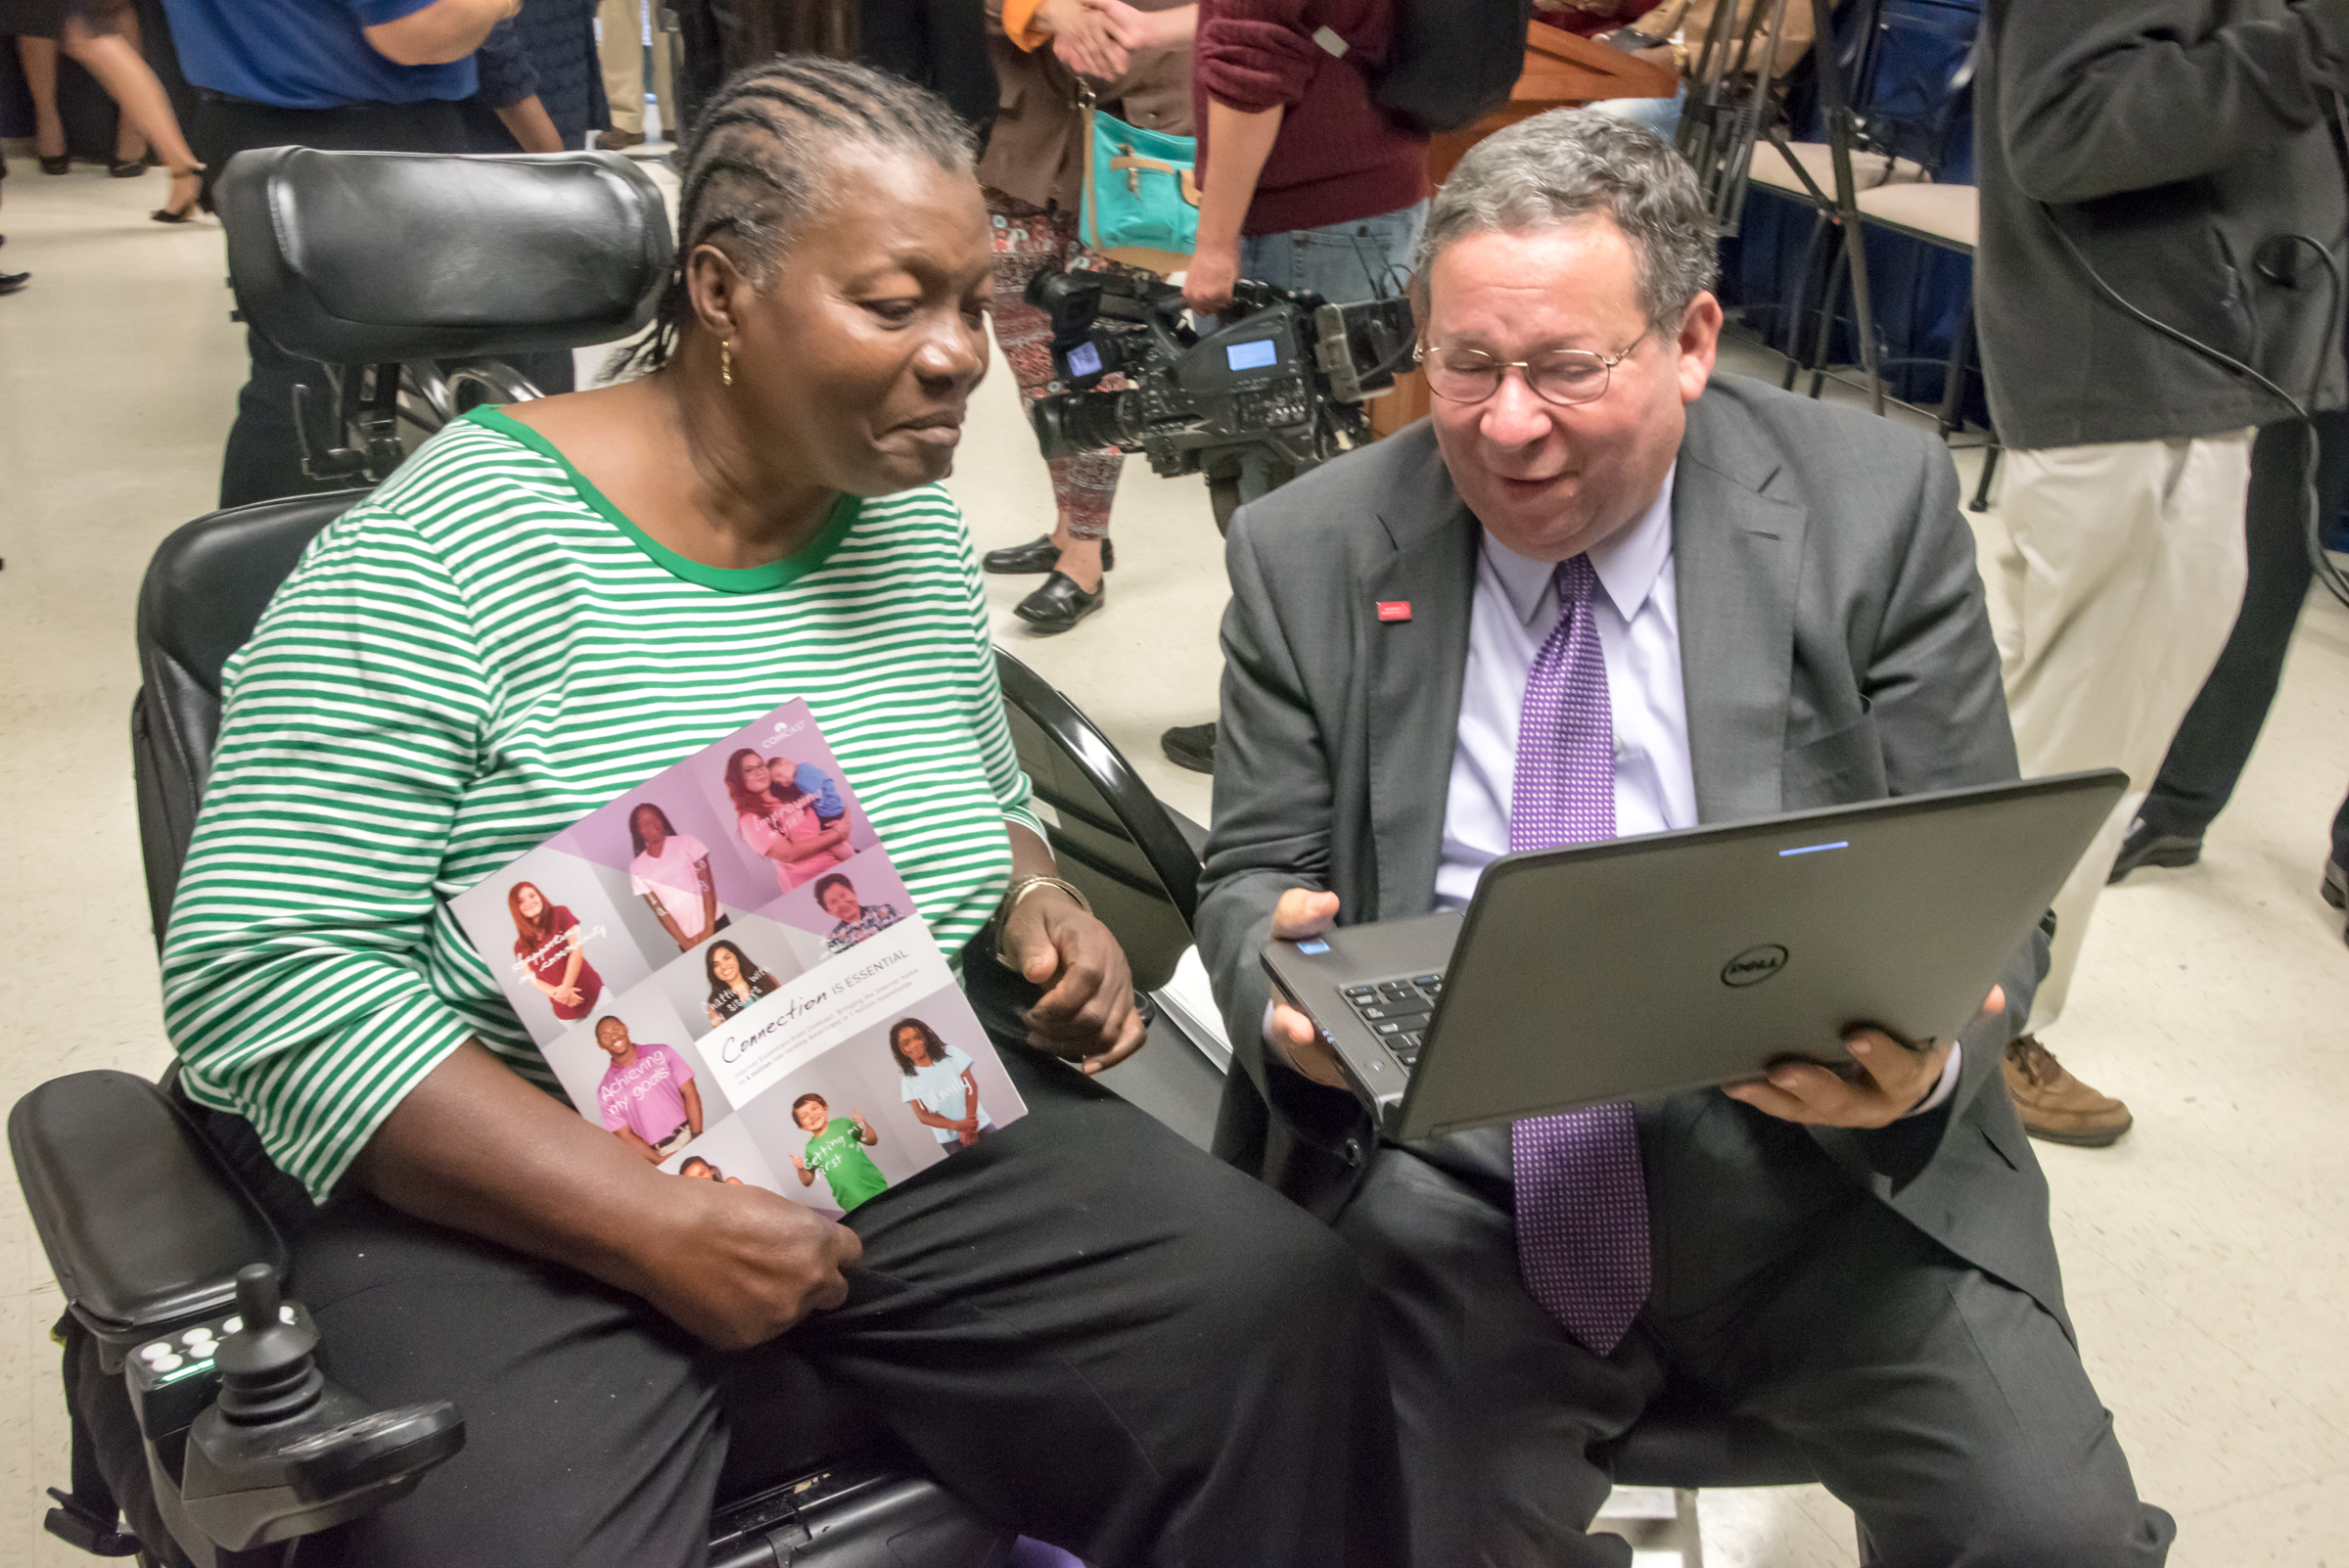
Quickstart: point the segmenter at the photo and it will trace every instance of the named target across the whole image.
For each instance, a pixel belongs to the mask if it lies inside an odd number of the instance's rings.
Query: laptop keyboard
[[[1342,994],[1359,1019],[1379,1038],[1393,1057],[1408,1072],[1415,1066],[1432,1013],[1443,990],[1443,976],[1436,972],[1362,984],[1343,988]]]

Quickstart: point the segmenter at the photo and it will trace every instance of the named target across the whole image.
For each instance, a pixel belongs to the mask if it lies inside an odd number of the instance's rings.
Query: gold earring
[[[733,382],[731,368],[731,340],[721,342],[721,382],[730,388]]]

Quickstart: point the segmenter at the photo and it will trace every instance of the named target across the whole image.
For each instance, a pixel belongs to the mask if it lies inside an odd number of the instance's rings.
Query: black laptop
[[[2120,799],[2127,775],[2104,769],[1502,856],[1486,869],[1466,912],[1339,928],[1316,940],[1268,942],[1262,957],[1278,993],[1313,1020],[1387,1137],[1402,1141],[1594,1103],[1640,1098],[1752,1078],[1788,1056],[1841,1064],[1844,1034],[1865,1024],[1918,1048],[1963,1029]]]

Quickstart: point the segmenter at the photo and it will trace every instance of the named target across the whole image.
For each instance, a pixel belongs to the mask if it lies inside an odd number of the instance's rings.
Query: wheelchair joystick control
[[[326,1384],[314,1361],[317,1334],[283,1311],[278,1278],[269,1266],[255,1263],[241,1269],[236,1277],[237,1326],[221,1340],[214,1358],[223,1381],[216,1407],[226,1421],[248,1427],[297,1419],[317,1407]]]
[[[236,1553],[315,1532],[373,1512],[412,1491],[426,1472],[459,1452],[464,1442],[463,1417],[446,1400],[380,1410],[326,1379],[315,1359],[321,1337],[303,1311],[283,1301],[275,1269],[257,1263],[240,1269],[235,1278],[236,1315],[204,1332],[218,1378],[218,1397],[188,1425],[176,1505],[206,1540]]]

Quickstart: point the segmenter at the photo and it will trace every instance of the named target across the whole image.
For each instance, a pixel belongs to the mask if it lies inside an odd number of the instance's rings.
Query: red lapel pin
[[[1407,622],[1411,620],[1411,606],[1408,600],[1399,601],[1380,601],[1376,603],[1377,619],[1383,623]]]

